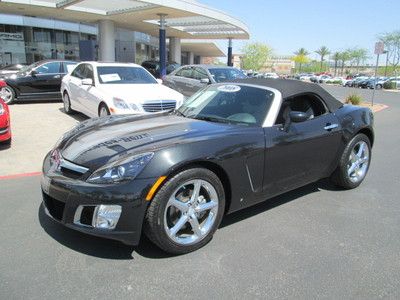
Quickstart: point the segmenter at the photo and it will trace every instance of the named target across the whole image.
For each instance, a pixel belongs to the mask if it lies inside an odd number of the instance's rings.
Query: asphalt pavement
[[[103,299],[107,298],[122,299],[311,299],[319,298],[338,299],[374,299],[378,298],[399,299],[400,295],[400,171],[400,136],[397,132],[400,118],[400,93],[377,91],[376,101],[390,106],[375,115],[376,139],[372,154],[372,162],[368,176],[360,187],[351,191],[338,190],[325,180],[307,186],[226,217],[210,243],[196,252],[181,256],[168,256],[143,238],[139,247],[129,247],[116,242],[84,235],[56,224],[45,215],[41,205],[40,176],[0,180],[0,270],[0,299]],[[372,93],[368,91],[328,86],[328,90],[339,98],[343,98],[349,93]]]

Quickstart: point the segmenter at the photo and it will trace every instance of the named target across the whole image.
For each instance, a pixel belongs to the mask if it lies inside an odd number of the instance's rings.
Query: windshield
[[[230,81],[236,79],[248,78],[247,77],[242,71],[234,68],[210,68],[209,71],[211,75],[217,83],[222,82]]]
[[[147,71],[140,67],[120,66],[104,66],[100,67],[97,67],[98,77],[100,83],[103,84],[157,84],[157,82]]]
[[[274,92],[260,88],[241,85],[227,84],[229,85],[215,85],[201,90],[186,100],[184,104],[178,109],[177,113],[186,117],[214,122],[229,123],[249,125],[256,125],[261,126],[265,120],[266,116],[274,97]]]

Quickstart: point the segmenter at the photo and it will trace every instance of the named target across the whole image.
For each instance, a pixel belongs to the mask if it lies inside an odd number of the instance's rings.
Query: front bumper
[[[145,199],[147,193],[156,179],[136,179],[132,181],[116,184],[101,185],[91,184],[85,181],[68,177],[62,174],[50,170],[49,165],[49,156],[46,156],[43,167],[43,173],[41,184],[43,196],[43,204],[47,215],[59,223],[65,226],[83,233],[119,241],[129,245],[137,245],[140,240],[142,225],[148,203]],[[82,224],[81,219],[90,219],[90,213],[93,212],[90,208],[100,204],[109,205],[120,205],[122,209],[121,215],[115,228],[111,230],[95,228],[88,224]],[[82,213],[82,207],[88,208],[84,216],[78,215]]]

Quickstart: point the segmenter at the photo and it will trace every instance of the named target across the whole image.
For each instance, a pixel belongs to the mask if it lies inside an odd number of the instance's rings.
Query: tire
[[[75,111],[71,109],[71,103],[69,95],[67,92],[64,92],[63,97],[63,104],[65,113],[71,115],[69,114],[73,114]]]
[[[207,169],[201,168],[193,168],[182,171],[168,180],[159,190],[150,204],[145,217],[144,231],[146,235],[153,243],[166,252],[173,254],[182,254],[194,251],[202,247],[208,243],[219,226],[223,216],[225,207],[225,193],[221,182],[216,174]],[[192,197],[194,189],[198,190],[197,197]]]
[[[106,104],[102,103],[101,103],[99,107],[98,113],[99,117],[102,117],[110,115],[110,112]]]
[[[358,134],[353,137],[344,150],[339,162],[337,169],[333,173],[330,178],[332,182],[336,185],[346,189],[351,189],[355,188],[361,184],[365,177],[369,169],[371,158],[371,146],[369,138],[364,134]]]
[[[16,95],[14,90],[13,88],[9,86],[6,86],[2,88],[2,95],[3,93],[2,99],[3,99],[5,103],[9,105],[14,103]]]
[[[377,84],[376,87],[376,89],[382,89],[382,85],[381,84]]]

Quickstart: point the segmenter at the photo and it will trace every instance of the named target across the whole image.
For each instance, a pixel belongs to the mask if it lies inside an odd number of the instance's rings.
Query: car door
[[[79,98],[81,103],[85,108],[86,112],[91,116],[97,116],[98,114],[99,100],[95,94],[95,89],[94,73],[93,66],[90,64],[84,64],[83,75],[84,79],[91,79],[93,83],[92,85],[85,85],[81,84],[79,91]]]
[[[170,78],[171,80],[171,87],[173,88],[187,97],[191,96],[193,93],[189,83],[187,83],[194,79],[192,79],[193,68],[191,66],[185,67],[184,67],[179,70]]]
[[[283,103],[275,126],[264,128],[266,140],[264,175],[264,181],[263,186],[264,192],[271,196],[279,194],[286,191],[291,190],[320,179],[329,175],[333,168],[339,153],[341,142],[341,129],[340,124],[335,114],[329,112],[321,99],[314,95],[303,95],[299,97],[294,97],[287,102]],[[283,124],[289,116],[289,112],[294,110],[310,113],[310,118],[303,122],[297,123]],[[314,106],[310,108],[302,103],[300,98],[305,99],[308,97],[312,100],[307,103],[314,103]]]
[[[60,90],[62,74],[61,67],[61,62],[47,62],[37,67],[32,74],[32,77],[35,79],[31,82],[34,92],[38,96],[45,98],[57,98],[61,97]]]
[[[30,99],[52,99],[60,97],[61,75],[60,70],[61,66],[59,62],[47,62],[39,65],[29,73],[23,75],[17,78],[16,83],[20,92],[19,98]]]
[[[84,64],[79,64],[72,72],[68,79],[67,83],[69,87],[70,95],[70,100],[74,109],[78,110],[79,111],[84,112],[85,108],[83,106],[79,97],[80,94],[81,82],[84,77]]]
[[[200,67],[194,67],[192,75],[193,79],[189,86],[191,89],[191,93],[194,94],[194,93],[208,85],[208,83],[205,83],[200,80],[208,79],[210,83],[211,81],[211,80],[207,72],[204,68]]]

